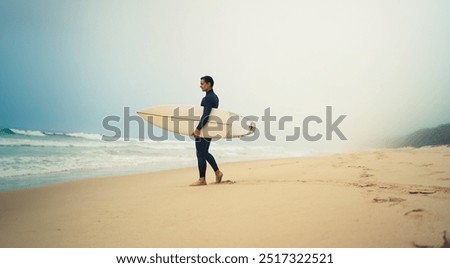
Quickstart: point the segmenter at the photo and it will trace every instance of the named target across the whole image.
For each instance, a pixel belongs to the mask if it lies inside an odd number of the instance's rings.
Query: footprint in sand
[[[236,182],[237,181],[228,180],[224,180],[219,183],[211,183],[216,185],[225,184],[235,184]]]
[[[347,167],[351,168],[355,168],[362,169],[363,172],[360,174],[360,178],[366,178],[374,176],[373,174],[368,173],[368,171],[373,170],[365,166],[360,165],[356,166],[358,165],[347,165]]]
[[[357,165],[359,166],[353,165],[349,165],[346,167],[352,168],[356,168],[361,169],[366,172],[367,171],[372,170],[372,169],[365,166]]]
[[[409,211],[405,213],[404,212],[404,216],[408,216],[416,219],[418,218],[422,218],[424,214],[424,210],[422,209],[414,209]]]
[[[375,176],[373,174],[369,174],[365,172],[361,174],[360,177],[361,178],[365,178]]]
[[[428,189],[416,189],[414,190],[409,190],[409,194],[432,194],[436,193],[436,190]]]
[[[387,198],[375,198],[372,200],[376,203],[385,203],[387,202],[392,203],[396,203],[396,204],[401,202],[406,201],[406,199],[395,197],[389,197]]]
[[[366,187],[372,187],[377,185],[373,183],[359,183],[358,185],[357,183],[357,187],[365,188]]]

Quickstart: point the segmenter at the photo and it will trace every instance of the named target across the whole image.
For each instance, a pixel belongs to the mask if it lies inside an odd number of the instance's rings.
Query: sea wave
[[[50,147],[48,148],[55,147],[85,147],[83,148],[90,147],[107,147],[96,143],[69,141],[42,140],[24,139],[9,139],[0,137],[0,146],[5,147]]]
[[[13,134],[29,136],[45,136],[45,134],[43,132],[34,130],[22,130],[11,128],[12,129],[7,128],[3,128],[0,132],[0,133],[5,134]]]
[[[49,131],[29,130],[25,130],[13,128],[1,128],[0,131],[0,136],[5,135],[14,135],[31,136],[35,137],[56,136],[62,136],[69,137],[86,139],[93,140],[101,140],[103,135],[97,134],[79,132],[73,133],[51,132]]]
[[[68,133],[64,135],[71,137],[87,139],[94,140],[102,140],[102,135],[98,134],[80,133]]]
[[[0,131],[0,135],[13,135],[15,134],[11,129],[7,128],[1,128]]]
[[[36,130],[27,130],[11,129],[15,134],[29,136],[34,136],[43,137],[47,135],[44,132]]]
[[[64,138],[54,138],[48,137],[44,138],[38,137],[30,137],[24,136],[20,138],[8,138],[4,136],[0,136],[0,147],[36,147],[59,148],[67,147],[68,148],[120,148],[134,148],[142,150],[161,151],[174,151],[183,150],[195,147],[193,142],[185,142],[179,141],[175,142],[167,141],[151,141],[147,140],[143,141],[136,140],[124,141],[114,141],[114,142],[91,139],[77,138],[68,137]]]

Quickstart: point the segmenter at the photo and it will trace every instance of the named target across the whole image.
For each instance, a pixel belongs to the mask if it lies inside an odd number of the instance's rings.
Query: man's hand
[[[200,136],[200,130],[196,128],[193,133],[192,135],[196,138],[199,138]]]

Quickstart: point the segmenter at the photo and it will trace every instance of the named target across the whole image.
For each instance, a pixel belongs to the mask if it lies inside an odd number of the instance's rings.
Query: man
[[[217,164],[213,156],[208,152],[211,141],[211,138],[204,138],[200,137],[200,130],[205,126],[208,121],[212,108],[218,108],[219,104],[219,100],[217,96],[213,90],[214,81],[212,77],[208,76],[203,76],[205,77],[201,77],[200,83],[200,87],[202,91],[207,93],[201,102],[201,106],[203,106],[203,113],[201,117],[200,121],[196,129],[194,130],[193,135],[195,137],[196,151],[198,162],[199,175],[199,179],[189,186],[199,186],[206,185],[206,174],[207,162],[209,163],[215,172],[216,178],[216,183],[220,183],[224,174],[219,170],[219,169]]]

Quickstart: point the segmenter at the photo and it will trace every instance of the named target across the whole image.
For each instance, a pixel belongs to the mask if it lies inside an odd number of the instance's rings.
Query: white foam
[[[177,163],[190,161],[194,161],[194,156],[189,157],[171,156],[156,156],[150,155],[146,156],[126,155],[120,154],[116,155],[100,151],[96,153],[87,152],[71,156],[33,156],[11,157],[2,158],[2,162],[0,169],[3,178],[10,178],[34,175],[40,175],[56,173],[81,171],[105,169],[131,167],[146,165],[157,165],[163,163]]]
[[[100,140],[102,139],[102,135],[97,134],[83,133],[79,132],[81,133],[68,133],[66,134],[67,136],[81,138],[93,140]]]
[[[0,137],[0,146],[17,146],[40,147],[85,147],[83,148],[90,147],[106,147],[106,145],[99,142],[81,142],[64,140],[64,141],[53,140],[19,139],[9,139]]]
[[[27,130],[22,130],[11,128],[10,130],[14,132],[16,134],[30,136],[46,136],[43,132],[39,131]]]

